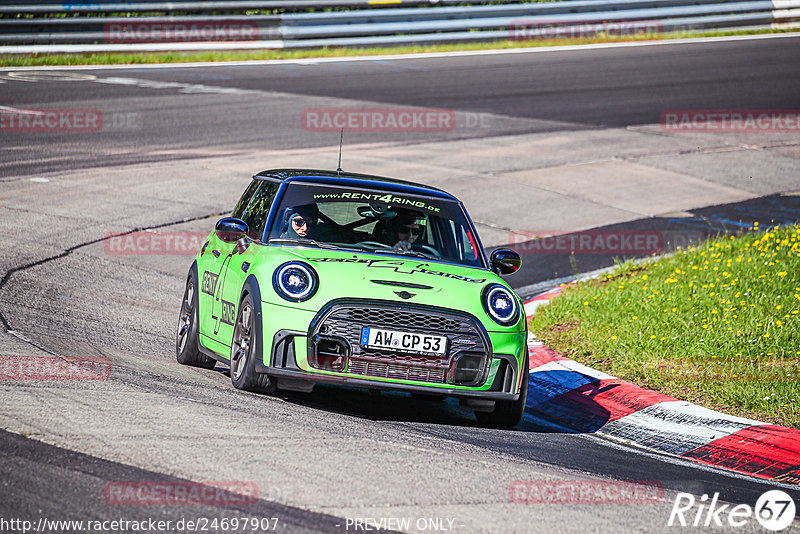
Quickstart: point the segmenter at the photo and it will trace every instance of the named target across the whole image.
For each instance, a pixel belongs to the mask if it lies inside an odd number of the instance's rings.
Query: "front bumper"
[[[527,351],[525,332],[486,332],[477,320],[468,314],[428,306],[420,307],[399,306],[383,301],[355,301],[342,299],[332,302],[318,313],[312,315],[305,312],[305,320],[294,330],[285,329],[269,331],[267,325],[275,323],[266,319],[273,314],[266,313],[264,323],[264,355],[262,362],[257,362],[256,371],[276,377],[279,388],[310,391],[316,383],[345,385],[353,387],[382,390],[390,390],[474,399],[513,401],[519,399],[520,389],[519,379]],[[345,324],[349,310],[387,310],[411,314],[425,313],[463,321],[465,326],[474,326],[472,339],[477,342],[464,346],[469,340],[470,334],[447,332],[451,340],[444,361],[451,366],[459,354],[474,353],[476,345],[485,357],[483,367],[473,380],[456,384],[454,374],[437,375],[436,379],[420,377],[415,359],[400,353],[396,354],[397,362],[389,364],[389,372],[376,374],[364,373],[364,363],[372,357],[371,350],[359,345],[357,339],[361,324],[371,324],[376,327],[397,328],[394,324],[363,323],[363,314],[359,312],[354,324]],[[345,350],[346,368],[334,369],[321,365],[316,345],[321,338],[328,339],[332,336],[342,340]],[[379,369],[386,364],[378,362],[371,364]],[[393,355],[381,354],[383,360]],[[403,365],[407,365],[407,372],[403,375]],[[284,312],[281,319],[289,319]],[[428,331],[434,331],[429,324]]]
[[[288,389],[295,389],[305,391],[310,391],[311,387],[317,383],[341,385],[360,388],[418,393],[456,397],[456,398],[515,401],[519,398],[519,393],[513,392],[479,390],[458,388],[436,387],[357,378],[342,376],[326,375],[311,373],[297,369],[290,369],[270,367],[260,364],[255,370],[260,373],[265,373],[278,379],[278,385],[280,389],[283,380],[290,380],[292,384]],[[305,388],[299,385],[298,382],[310,382],[309,387]]]

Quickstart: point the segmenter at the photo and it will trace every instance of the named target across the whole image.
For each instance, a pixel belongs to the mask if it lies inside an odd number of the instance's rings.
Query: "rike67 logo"
[[[791,525],[795,517],[796,509],[794,500],[786,492],[779,490],[770,490],[761,495],[756,502],[755,507],[745,504],[732,505],[718,503],[719,493],[715,492],[711,499],[705,494],[698,499],[690,493],[678,493],[667,523],[669,527],[677,525],[685,527],[745,527],[754,517],[762,527],[770,531],[782,531]]]

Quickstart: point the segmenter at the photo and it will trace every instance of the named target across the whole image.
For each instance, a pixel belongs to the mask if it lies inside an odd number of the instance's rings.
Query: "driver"
[[[307,204],[286,209],[284,231],[281,235],[280,238],[293,238],[314,239],[315,230],[319,216],[319,210],[316,204]]]

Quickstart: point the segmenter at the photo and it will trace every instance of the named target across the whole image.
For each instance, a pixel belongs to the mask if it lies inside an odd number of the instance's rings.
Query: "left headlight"
[[[487,313],[494,321],[503,326],[510,326],[516,323],[519,319],[519,307],[515,295],[505,287],[499,284],[491,284],[485,287],[482,294],[482,300],[484,308]]]
[[[318,278],[316,272],[309,265],[299,262],[287,262],[278,267],[275,271],[273,277],[273,285],[277,293],[283,298],[292,302],[299,302],[304,301],[312,297],[318,288]]]

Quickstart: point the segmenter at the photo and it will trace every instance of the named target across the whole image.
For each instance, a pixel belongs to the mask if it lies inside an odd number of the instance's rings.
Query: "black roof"
[[[409,181],[378,176],[341,171],[342,172],[310,169],[269,169],[256,174],[254,178],[265,178],[282,181],[299,181],[304,182],[311,181],[329,184],[339,184],[349,186],[379,188],[420,195],[426,195],[453,200],[458,200],[445,191],[434,187]]]

